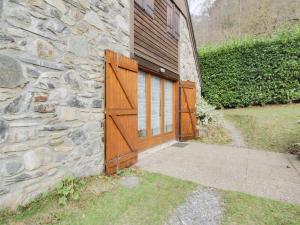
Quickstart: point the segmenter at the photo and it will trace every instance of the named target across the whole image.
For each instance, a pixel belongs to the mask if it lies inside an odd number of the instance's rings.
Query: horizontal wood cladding
[[[134,6],[134,51],[135,59],[138,60],[140,66],[145,67],[151,65],[155,65],[148,69],[155,69],[158,73],[157,69],[162,68],[166,69],[168,76],[178,79],[178,41],[167,32],[167,6],[165,0],[154,0],[154,12],[153,16],[149,16],[140,6],[135,3]]]

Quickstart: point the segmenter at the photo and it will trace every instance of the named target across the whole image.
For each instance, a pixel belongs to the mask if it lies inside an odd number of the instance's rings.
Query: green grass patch
[[[93,177],[84,179],[86,184],[82,191],[78,201],[71,200],[67,202],[65,206],[59,205],[56,193],[51,193],[37,201],[33,202],[26,207],[18,209],[15,213],[2,212],[0,224],[13,224],[17,225],[30,224],[49,224],[72,225],[108,225],[123,224],[142,225],[163,224],[176,207],[183,203],[187,195],[196,188],[196,184],[157,174],[140,172],[133,173],[140,177],[140,183],[137,187],[130,189],[121,186],[118,181],[120,177],[113,178],[101,177]],[[132,173],[124,172],[119,175],[126,176],[132,175]]]
[[[198,185],[191,182],[181,180],[158,174],[144,172],[140,170],[126,170],[119,173],[119,176],[113,178],[107,177],[91,177],[83,179],[86,186],[82,189],[80,197],[78,201],[70,200],[64,205],[59,205],[57,193],[53,192],[46,194],[38,200],[14,212],[4,211],[0,212],[0,225],[42,225],[46,224],[57,225],[124,225],[163,225],[178,206],[184,203],[186,198]],[[222,191],[225,213],[222,224],[225,225],[296,225],[300,224],[300,206],[290,204],[282,202],[270,200],[236,192]],[[120,176],[130,176],[132,175],[139,176],[141,180],[137,187],[130,189],[121,186],[119,183]]]
[[[223,196],[225,205],[226,213],[225,217],[223,221],[223,225],[300,225],[300,206],[290,204],[282,202],[270,200],[262,198],[256,197],[241,193],[235,192],[224,192]]]
[[[233,122],[236,127],[240,129],[249,147],[258,149],[267,150],[284,153],[288,151],[292,144],[300,141],[300,127],[297,123],[300,116],[300,104],[291,104],[287,105],[279,105],[260,107],[255,107],[235,109],[225,110],[224,111],[225,118]]]

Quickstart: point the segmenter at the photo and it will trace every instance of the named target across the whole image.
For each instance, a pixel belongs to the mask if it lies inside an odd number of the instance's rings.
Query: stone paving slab
[[[142,156],[136,166],[151,172],[155,172],[195,182],[210,187],[226,190],[238,191],[254,195],[297,204],[300,204],[300,175],[296,168],[300,167],[300,160],[293,158],[286,154],[247,149],[245,148],[238,148],[227,146],[210,145],[198,143],[189,143],[186,147],[182,148],[171,146],[159,151],[151,153],[147,152],[147,156]]]

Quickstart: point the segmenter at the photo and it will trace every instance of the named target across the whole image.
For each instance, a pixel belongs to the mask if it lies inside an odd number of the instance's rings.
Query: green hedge
[[[229,108],[250,106],[251,105],[256,105],[286,103],[300,100],[300,27],[291,32],[286,32],[270,39],[258,40],[244,40],[225,44],[212,48],[199,49],[200,58],[202,81],[202,92],[205,99],[211,104],[221,107]]]

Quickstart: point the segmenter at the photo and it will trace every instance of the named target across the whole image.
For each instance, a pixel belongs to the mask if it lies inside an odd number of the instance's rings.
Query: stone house
[[[121,168],[129,166],[138,161],[138,152],[169,141],[183,139],[195,135],[195,109],[196,92],[200,92],[200,76],[196,48],[187,0],[0,0],[0,208],[11,207],[26,203],[51,187],[66,175],[86,176],[105,173],[110,174]]]

